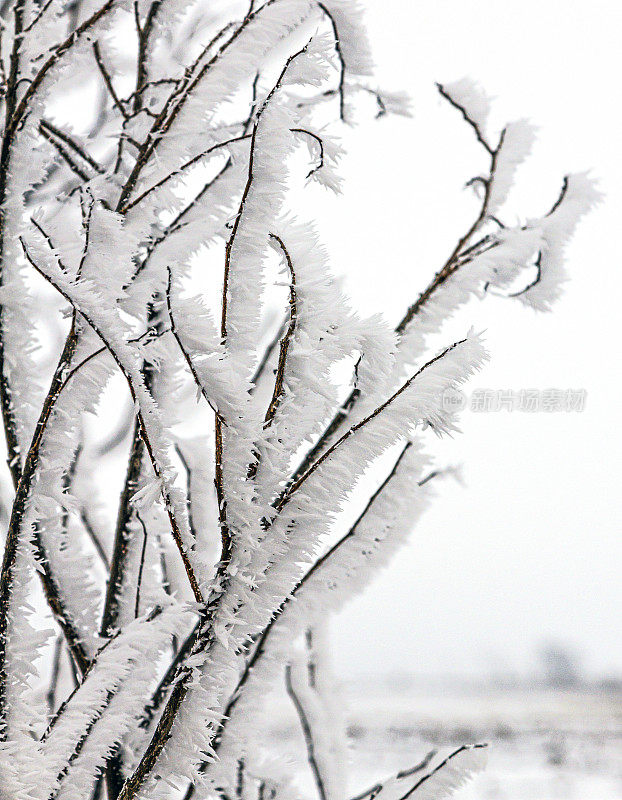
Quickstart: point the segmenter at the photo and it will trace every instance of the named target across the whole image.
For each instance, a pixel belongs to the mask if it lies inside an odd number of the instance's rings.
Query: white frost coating
[[[344,151],[338,139],[321,128],[317,133],[321,136],[323,144],[323,155],[321,168],[318,163],[310,167],[310,171],[307,175],[308,179],[320,185],[336,194],[340,194],[342,189],[342,179],[338,171],[338,166],[343,155]],[[317,144],[311,152],[311,156],[317,159],[319,155]],[[313,148],[313,142],[307,136],[309,148]]]
[[[405,796],[423,800],[443,800],[454,795],[456,791],[464,786],[486,767],[487,757],[487,747],[480,745],[461,747],[442,759],[437,757],[431,765],[413,772],[399,775],[382,782],[373,796],[378,800],[402,800]]]
[[[237,595],[240,601],[246,601],[244,615],[236,615],[230,604],[235,598],[226,598],[219,613],[224,625],[233,625],[233,633],[243,637],[262,629],[268,622],[278,598],[278,602],[288,595],[301,574],[299,565],[314,559],[313,554],[317,544],[328,530],[332,514],[337,511],[349,493],[352,483],[346,483],[345,476],[349,469],[356,478],[364,472],[371,459],[379,455],[404,435],[405,428],[423,420],[433,421],[437,431],[448,430],[453,424],[450,416],[440,410],[439,396],[442,391],[462,383],[485,355],[477,336],[460,345],[438,362],[423,373],[418,385],[417,381],[395,401],[395,406],[381,414],[367,428],[363,428],[346,442],[341,453],[339,448],[305,483],[295,494],[269,530],[261,549],[261,558],[254,559],[253,566],[264,574],[264,578],[246,593],[241,585]]]
[[[535,129],[526,119],[509,123],[506,127],[502,142],[497,154],[494,175],[489,192],[487,211],[489,216],[495,215],[505,202],[508,196],[514,181],[515,172],[531,151],[535,137]]]
[[[226,348],[236,361],[236,367],[250,376],[253,366],[252,360],[259,334],[260,310],[260,299],[264,291],[263,268],[269,244],[270,223],[279,211],[283,201],[287,174],[286,160],[293,151],[294,137],[286,134],[294,120],[290,111],[272,102],[262,115],[257,132],[252,166],[250,187],[231,246],[230,263],[228,281],[226,331]]]
[[[257,64],[304,22],[310,14],[313,4],[308,0],[284,0],[277,2],[270,0],[240,34],[227,45],[230,35],[219,48],[220,55],[206,71],[198,70],[190,83],[194,88],[179,104],[181,109],[167,134],[160,141],[157,148],[157,159],[152,159],[143,171],[136,195],[205,149],[205,136],[214,125],[215,116],[221,105],[231,99],[245,82],[253,79],[257,68]]]
[[[268,689],[278,678],[283,660],[287,658],[291,645],[306,627],[322,623],[328,613],[339,611],[347,601],[362,591],[402,546],[428,506],[430,498],[430,484],[418,485],[428,461],[416,441],[402,453],[400,446],[378,494],[370,505],[362,519],[328,548],[316,556],[316,561],[299,581],[294,590],[283,602],[280,611],[261,638],[261,655],[254,663],[243,694],[233,710],[220,751],[222,761],[227,762],[226,756],[251,740],[255,745],[260,739],[261,716],[257,712],[264,704]],[[209,771],[210,776],[218,768],[215,764]]]
[[[123,288],[129,283],[136,268],[132,257],[138,251],[140,240],[139,231],[133,230],[131,226],[124,224],[124,217],[107,209],[95,201],[89,215],[88,247],[81,268],[81,277],[88,281],[92,281],[99,291],[104,292],[110,304],[116,304],[124,295]]]
[[[176,280],[172,286],[171,296],[172,316],[184,349],[188,354],[206,397],[215,410],[221,414],[227,423],[237,426],[244,426],[244,415],[240,413],[240,405],[244,406],[246,402],[250,383],[235,370],[233,360],[229,357],[218,333],[211,314],[199,296],[183,297],[178,296],[178,284]],[[187,364],[180,362],[180,368],[191,374]]]
[[[95,412],[99,398],[115,369],[113,360],[107,355],[92,360],[71,378],[69,389],[61,394],[46,431],[34,495],[30,501],[51,570],[58,584],[59,595],[89,656],[94,654],[98,639],[97,628],[102,598],[100,590],[93,585],[93,557],[85,556],[84,548],[77,546],[76,535],[82,536],[71,519],[78,510],[72,502],[71,491],[63,493],[64,473],[81,443],[79,438],[81,414],[85,411]],[[133,271],[132,254],[137,246],[137,239],[124,228],[121,217],[105,209],[98,203],[92,203],[86,214],[88,229],[82,231],[83,242],[64,235],[58,226],[51,226],[62,247],[53,253],[44,237],[38,231],[37,246],[45,258],[53,256],[76,276],[79,269],[83,279],[92,281],[99,291],[104,292],[108,303],[113,304],[122,296],[122,288]],[[80,334],[72,365],[77,364],[101,347],[101,341],[88,328]],[[49,229],[47,221],[42,221],[44,231]]]
[[[186,661],[193,672],[186,701],[179,710],[169,739],[158,761],[156,778],[153,774],[145,784],[138,797],[153,800],[163,800],[169,796],[171,785],[185,786],[185,782],[196,777],[200,766],[207,759],[211,760],[214,756],[212,745],[213,728],[221,721],[224,699],[235,686],[236,664],[234,654],[215,640],[207,654],[199,654]],[[206,658],[209,669],[205,668]]]
[[[71,492],[62,491],[67,464],[71,463],[79,443],[81,413],[96,404],[112,373],[112,365],[105,359],[92,361],[72,379],[71,391],[62,391],[47,427],[41,450],[40,466],[29,504],[29,520],[36,525],[62,601],[76,627],[88,655],[93,656],[98,643],[97,624],[102,597],[101,589],[94,584],[93,558],[78,542],[77,534],[81,536],[71,524],[71,519],[78,510]],[[97,338],[89,332],[77,348],[74,364],[98,347]]]
[[[405,541],[412,527],[427,507],[429,500],[429,488],[417,486],[428,460],[417,444],[413,444],[401,455],[404,446],[398,445],[398,455],[388,476],[388,482],[360,521],[324,553],[320,555],[321,562],[309,571],[295,592],[296,602],[288,606],[287,614],[300,615],[311,623],[320,620],[327,610],[338,610],[346,600],[363,590],[380,568],[384,567]]]
[[[404,389],[373,418],[346,438],[302,484],[279,515],[267,535],[261,552],[266,567],[278,555],[280,563],[289,563],[289,558],[296,562],[301,544],[289,531],[293,523],[297,531],[302,521],[302,532],[309,527],[314,531],[313,539],[321,534],[328,522],[327,516],[338,510],[351,489],[352,481],[363,473],[371,461],[420,424],[430,425],[438,435],[456,430],[454,415],[443,408],[442,395],[444,391],[461,386],[482,364],[487,357],[479,335],[471,334],[408,382]],[[308,553],[312,542],[303,534],[303,553]]]
[[[330,77],[331,71],[328,56],[330,48],[330,40],[328,36],[317,35],[306,47],[305,52],[292,61],[282,78],[281,86],[285,87],[295,85],[300,85],[318,88],[324,85],[325,81]]]
[[[370,45],[365,25],[363,21],[363,6],[355,0],[325,0],[321,4],[328,12],[333,21],[337,31],[338,42],[345,65],[346,74],[364,77],[371,75],[373,71],[373,62]]]
[[[490,98],[477,83],[466,77],[457,81],[443,84],[443,89],[453,102],[465,111],[467,117],[478,129],[486,140],[486,129],[490,108]]]
[[[41,270],[77,310],[78,344],[66,373],[87,357],[57,400],[40,441],[34,481],[18,528],[15,568],[2,573],[7,627],[6,681],[6,740],[0,744],[0,797],[18,800],[69,800],[90,795],[95,776],[115,747],[121,746],[126,776],[136,770],[145,751],[154,757],[144,782],[126,786],[123,800],[168,800],[194,780],[197,800],[222,794],[242,800],[298,800],[300,794],[265,742],[265,698],[304,632],[313,631],[291,676],[308,717],[329,800],[344,798],[347,777],[339,724],[332,715],[321,626],[328,614],[364,587],[404,541],[431,496],[418,431],[430,426],[439,434],[457,429],[441,395],[464,381],[485,357],[479,337],[471,335],[412,377],[429,359],[428,340],[456,310],[474,296],[512,294],[535,308],[548,307],[559,291],[562,251],[579,218],[598,197],[586,176],[572,176],[550,214],[510,228],[502,217],[517,166],[529,150],[533,132],[523,120],[508,125],[497,151],[485,137],[490,102],[478,86],[465,80],[439,88],[470,124],[491,158],[492,179],[474,179],[488,190],[456,249],[411,310],[413,320],[393,331],[381,317],[359,318],[341,292],[313,228],[297,222],[290,201],[307,181],[338,191],[341,147],[329,118],[353,122],[355,104],[370,116],[405,112],[404,98],[371,85],[371,58],[358,3],[347,0],[270,0],[249,4],[112,2],[130,14],[110,14],[69,47],[39,87],[4,159],[2,316],[7,376],[13,394],[20,453],[25,454],[43,399],[36,373],[47,383],[68,326],[67,308],[29,265]],[[131,462],[122,497],[134,497],[123,553],[120,607],[108,645],[98,634],[114,520],[124,523],[107,479],[130,435],[131,419],[102,432],[126,380],[148,437],[149,458]],[[57,584],[57,618],[79,644],[79,664],[94,664],[50,732],[38,743],[48,718],[42,703],[52,673],[44,626],[51,616],[32,619],[45,602],[34,578],[44,567]],[[105,6],[106,0],[71,3],[26,3],[26,26],[41,9],[43,18],[21,40],[17,102],[65,32]],[[444,798],[476,769],[481,751],[463,750],[376,785],[381,800]],[[175,676],[170,661],[202,611],[210,624]],[[288,332],[253,387],[260,343],[284,318]],[[67,120],[59,97],[78,86],[94,119]],[[374,474],[376,490],[350,529],[342,530],[343,513]],[[214,414],[222,422],[222,509],[216,508]],[[154,696],[155,685],[170,666],[167,681],[183,680],[187,694],[178,709],[170,700],[171,683]],[[55,707],[70,687],[70,664],[62,651],[59,682],[47,700]],[[208,309],[219,311],[223,265],[227,263],[224,330]],[[164,706],[171,738],[153,738]],[[145,36],[145,71],[138,74],[136,45]],[[93,442],[115,442],[110,459]],[[103,533],[103,560],[91,534]],[[276,281],[268,279],[277,260],[282,270]],[[98,41],[103,76],[94,60]],[[3,40],[12,36],[10,13]]]
[[[31,735],[31,727],[34,721],[44,718],[43,704],[34,697],[31,685],[39,676],[34,657],[40,653],[49,638],[50,630],[38,630],[35,626],[35,612],[32,606],[33,580],[36,570],[31,531],[27,526],[20,535],[13,574],[11,602],[7,623],[6,642],[6,668],[9,679],[6,686],[7,712],[6,727],[7,739],[0,743],[0,763],[4,766],[0,772],[0,797],[21,798],[37,797],[39,782],[40,752]]]
[[[451,416],[440,410],[439,395],[444,389],[461,384],[485,356],[479,337],[473,336],[441,359],[422,373],[419,383],[414,382],[406,399],[399,398],[396,407],[379,415],[384,424],[361,430],[358,441],[355,434],[345,446],[345,457],[337,451],[335,457],[327,460],[295,495],[270,529],[261,549],[261,558],[253,561],[256,570],[263,561],[264,580],[245,592],[241,585],[234,596],[226,596],[215,623],[232,628],[233,643],[264,628],[272,614],[276,598],[287,596],[300,576],[299,564],[306,562],[330,521],[325,509],[338,509],[351,485],[345,483],[345,473],[349,469],[357,476],[363,471],[371,458],[380,454],[404,434],[404,426],[422,419],[433,420],[438,431],[452,427]],[[206,674],[213,677],[219,671],[210,657],[206,666]],[[244,615],[236,614],[236,605],[245,601]],[[219,670],[228,669],[225,661]]]
[[[332,745],[332,730],[334,723],[322,701],[322,697],[310,683],[308,653],[298,649],[289,659],[289,679],[291,691],[300,707],[311,729],[313,752],[314,758],[327,800],[340,800],[347,790],[343,783],[343,765],[336,760]]]
[[[382,115],[386,113],[407,117],[412,116],[412,105],[410,96],[404,92],[388,92],[382,89],[378,94],[381,105],[380,111]]]
[[[72,459],[81,412],[96,401],[110,374],[110,365],[105,362],[93,362],[75,377],[74,391],[62,393],[45,430],[35,484],[28,501],[18,536],[22,542],[19,546],[18,554],[25,554],[26,538],[33,536],[34,525],[61,601],[87,654],[93,656],[97,642],[96,625],[101,592],[94,586],[91,559],[73,537],[72,544],[68,546],[66,522],[63,511],[66,507],[71,508],[71,498],[62,492],[63,475],[67,464]],[[36,675],[33,654],[37,652],[46,639],[36,635],[36,643],[27,633],[29,613],[27,605],[20,622],[15,616],[16,610],[11,611],[8,650],[11,665],[14,657],[28,666],[31,674]],[[12,713],[8,724],[20,723],[22,729],[28,729],[40,713],[39,705],[34,701],[32,692],[24,679],[20,684],[20,700],[16,697],[11,700]],[[19,609],[23,578],[22,573],[26,568],[17,569],[12,599]],[[77,359],[93,350],[93,337],[85,336],[82,345],[76,349]],[[31,575],[44,566],[30,562]],[[10,634],[15,624],[24,626],[20,633]],[[22,671],[15,666],[17,675]]]
[[[95,774],[103,764],[106,756],[123,737],[142,710],[153,686],[159,657],[170,640],[191,618],[190,613],[182,607],[170,606],[153,618],[141,618],[127,625],[124,630],[100,651],[96,665],[87,675],[79,688],[64,707],[61,714],[42,744],[42,776],[49,792],[60,786],[62,790],[58,797],[67,798],[81,796],[91,788]],[[76,744],[87,731],[91,732],[85,744],[75,756]],[[68,762],[72,765],[65,775],[63,768]],[[125,688],[126,681],[131,681],[130,687]]]
[[[398,343],[396,380],[408,372],[412,364],[417,362],[425,351],[427,338],[440,331],[445,321],[475,296],[481,296],[486,283],[503,290],[524,270],[529,274],[531,264],[543,242],[541,227],[537,226],[527,228],[505,228],[490,237],[490,241],[484,244],[479,255],[475,255],[435,289],[418,311],[401,336]]]
[[[45,162],[37,142],[33,123],[27,122],[8,155],[12,180],[8,182],[2,225],[2,281],[0,291],[0,300],[2,304],[2,331],[4,347],[4,373],[10,385],[18,442],[22,462],[32,437],[38,408],[41,401],[41,392],[35,360],[36,346],[34,321],[36,317],[33,298],[24,268],[18,237],[25,224],[23,208],[23,195],[40,176]]]
[[[261,430],[260,410],[249,395],[250,383],[236,360],[221,342],[209,313],[198,298],[177,300],[173,292],[172,301],[173,318],[180,338],[205,397],[223,421],[223,451],[226,455],[223,471],[223,489],[226,502],[226,521],[235,542],[235,553],[229,568],[229,575],[234,574],[240,565],[245,566],[250,558],[249,551],[259,538],[261,510],[255,503],[255,488],[253,482],[246,480],[247,471],[254,458],[254,444]],[[205,541],[209,549],[204,555],[206,563],[213,557],[213,543]],[[185,371],[189,372],[188,366],[184,364]]]
[[[246,170],[243,160],[230,163],[221,177],[206,179],[205,187],[209,184],[209,190],[203,191],[204,187],[193,196],[199,200],[188,209],[189,203],[177,211],[178,200],[175,204],[175,212],[172,220],[162,225],[163,230],[153,234],[148,265],[154,271],[164,270],[170,263],[182,268],[201,247],[210,243],[218,236],[225,236],[224,226],[237,209],[236,199],[240,194],[246,178]],[[219,174],[230,161],[226,161],[216,169],[215,176]]]
[[[71,282],[53,266],[45,262],[45,254],[43,259],[34,259],[39,268],[70,301],[75,308],[86,316],[108,349],[113,353],[133,388],[151,446],[154,459],[160,474],[154,477],[152,484],[143,490],[143,495],[148,495],[154,499],[161,493],[166,505],[174,516],[178,524],[182,547],[187,558],[192,564],[194,541],[189,529],[184,493],[175,484],[176,472],[169,458],[170,445],[160,420],[160,412],[144,384],[138,349],[127,342],[132,333],[118,312],[113,298],[106,296],[103,287],[85,279],[77,283]],[[195,575],[203,574],[202,564],[194,563]]]
[[[544,242],[541,251],[539,271],[539,280],[524,291],[517,295],[517,299],[539,311],[548,311],[561,294],[563,286],[567,278],[564,262],[565,249],[573,235],[579,222],[601,199],[601,195],[596,186],[596,182],[584,172],[567,176],[565,190],[557,207],[547,217],[528,223],[541,227]]]
[[[348,356],[358,360],[362,355],[356,386],[367,396],[374,388],[376,400],[381,395],[392,365],[393,336],[384,322],[377,318],[362,321],[355,316],[327,268],[327,255],[311,226],[284,220],[274,225],[273,229],[285,247],[293,266],[296,302],[295,330],[286,357],[284,391],[274,418],[256,444],[260,459],[256,482],[259,501],[268,504],[278,491],[289,464],[302,443],[313,438],[322,430],[322,424],[337,404],[337,388],[331,377],[331,368]],[[284,280],[291,284],[292,278],[289,274],[283,250],[273,241],[273,245],[283,264]]]
[[[72,65],[74,69],[84,57],[84,35],[75,38],[73,42],[46,72],[29,102],[22,123],[15,133],[7,158],[7,179],[6,195],[1,199],[4,206],[2,238],[2,293],[3,313],[2,326],[5,351],[5,374],[10,381],[19,445],[23,456],[31,439],[36,417],[34,411],[39,405],[40,392],[37,372],[31,356],[35,348],[33,321],[36,317],[30,297],[30,290],[23,277],[18,237],[24,227],[24,195],[42,179],[47,162],[37,132],[39,119],[43,110],[43,103],[54,85]],[[21,79],[31,79],[30,62],[37,54],[31,48],[33,43],[41,46],[41,28],[46,26],[42,21],[26,36],[21,61]],[[110,5],[110,10],[89,28],[91,36],[105,31],[118,10],[128,5],[128,0],[120,0]],[[55,57],[46,51],[44,60],[36,62],[36,72]],[[75,61],[71,65],[70,53]]]

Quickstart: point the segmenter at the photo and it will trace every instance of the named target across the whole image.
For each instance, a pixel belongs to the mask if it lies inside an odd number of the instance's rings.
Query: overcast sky
[[[485,330],[493,362],[471,383],[471,388],[582,388],[588,392],[584,413],[464,413],[463,434],[437,448],[442,462],[463,462],[467,488],[448,483],[439,487],[437,500],[393,564],[333,622],[336,664],[347,672],[405,671],[488,674],[492,671],[526,672],[534,665],[537,646],[546,639],[556,639],[577,650],[588,674],[622,674],[622,606],[620,514],[620,310],[622,306],[620,239],[622,216],[621,102],[619,89],[622,6],[614,2],[456,0],[367,2],[369,28],[374,45],[379,85],[411,94],[414,118],[371,121],[345,133],[344,195],[335,202],[323,194],[317,209],[321,230],[355,305],[367,312],[382,310],[396,320],[446,258],[473,213],[473,199],[463,184],[487,164],[470,131],[438,96],[433,83],[470,75],[495,96],[494,122],[528,116],[539,128],[539,139],[505,216],[510,223],[543,212],[553,203],[565,172],[593,169],[607,198],[581,227],[567,254],[572,283],[551,315],[536,315],[518,304],[494,298],[472,305],[447,330],[447,342],[472,325]]]

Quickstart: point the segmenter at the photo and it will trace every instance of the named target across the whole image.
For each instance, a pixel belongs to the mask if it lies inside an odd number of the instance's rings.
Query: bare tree
[[[515,170],[530,148],[532,133],[526,122],[510,123],[495,137],[487,129],[488,98],[468,80],[437,88],[462,116],[488,157],[488,170],[471,181],[479,199],[472,223],[394,329],[378,316],[366,320],[354,312],[332,278],[313,227],[294,219],[293,190],[306,181],[338,191],[339,124],[352,124],[359,100],[371,97],[377,116],[404,112],[404,100],[374,87],[369,50],[356,3],[345,0],[269,0],[247,3],[181,3],[174,0],[17,0],[2,3],[2,102],[5,110],[0,163],[0,398],[12,492],[0,582],[0,794],[1,798],[168,797],[272,798],[294,796],[293,777],[269,759],[267,689],[283,677],[302,724],[312,773],[321,800],[347,797],[342,741],[333,722],[322,625],[327,613],[361,588],[400,546],[424,509],[437,473],[423,450],[426,436],[453,430],[454,414],[442,397],[462,384],[487,358],[480,337],[471,331],[436,354],[427,353],[427,339],[473,295],[495,290],[541,310],[554,301],[563,278],[562,251],[578,220],[598,196],[585,175],[568,176],[547,214],[512,227],[501,220]],[[422,763],[370,788],[361,798],[442,798],[479,768],[483,746],[473,745]],[[349,529],[340,531],[337,517],[361,476],[385,474]],[[220,263],[218,298],[201,288]],[[301,149],[309,166],[300,173]]]

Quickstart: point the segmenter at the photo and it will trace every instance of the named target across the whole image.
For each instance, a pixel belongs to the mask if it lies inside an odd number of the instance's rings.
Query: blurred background
[[[437,487],[437,499],[396,559],[331,625],[335,669],[349,700],[346,716],[362,777],[371,752],[376,775],[383,753],[404,767],[404,750],[416,757],[427,747],[485,738],[495,742],[489,772],[460,797],[612,799],[622,797],[622,542],[619,531],[621,494],[619,311],[622,301],[619,236],[622,213],[621,103],[619,88],[622,5],[611,2],[444,0],[365,2],[380,88],[409,92],[413,118],[387,117],[344,130],[343,198],[309,192],[320,230],[355,307],[369,313],[382,309],[396,322],[441,265],[473,218],[476,201],[465,183],[487,165],[486,155],[458,114],[441,99],[434,84],[469,75],[494,96],[491,131],[521,116],[536,124],[540,134],[505,210],[511,224],[542,213],[553,203],[565,172],[589,170],[597,177],[606,199],[582,224],[566,255],[571,282],[552,313],[544,316],[494,296],[471,304],[445,330],[446,343],[472,326],[485,330],[492,361],[471,383],[468,390],[584,390],[585,408],[576,412],[464,411],[462,434],[435,447],[440,464],[463,464],[464,487],[448,480]],[[392,746],[378,749],[378,736]]]

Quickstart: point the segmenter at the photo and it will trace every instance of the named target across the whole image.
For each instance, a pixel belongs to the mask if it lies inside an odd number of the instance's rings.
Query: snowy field
[[[363,684],[342,687],[339,694],[347,708],[345,715],[351,762],[351,790],[352,796],[381,778],[415,763],[432,748],[446,753],[463,743],[487,741],[491,746],[487,771],[454,796],[460,800],[619,800],[622,796],[622,691],[594,689],[555,691],[542,688],[458,687],[417,688],[394,681],[393,685]],[[300,782],[312,789],[301,753],[304,746],[293,715],[285,699],[278,701],[279,719],[272,731],[281,757],[296,762]]]

